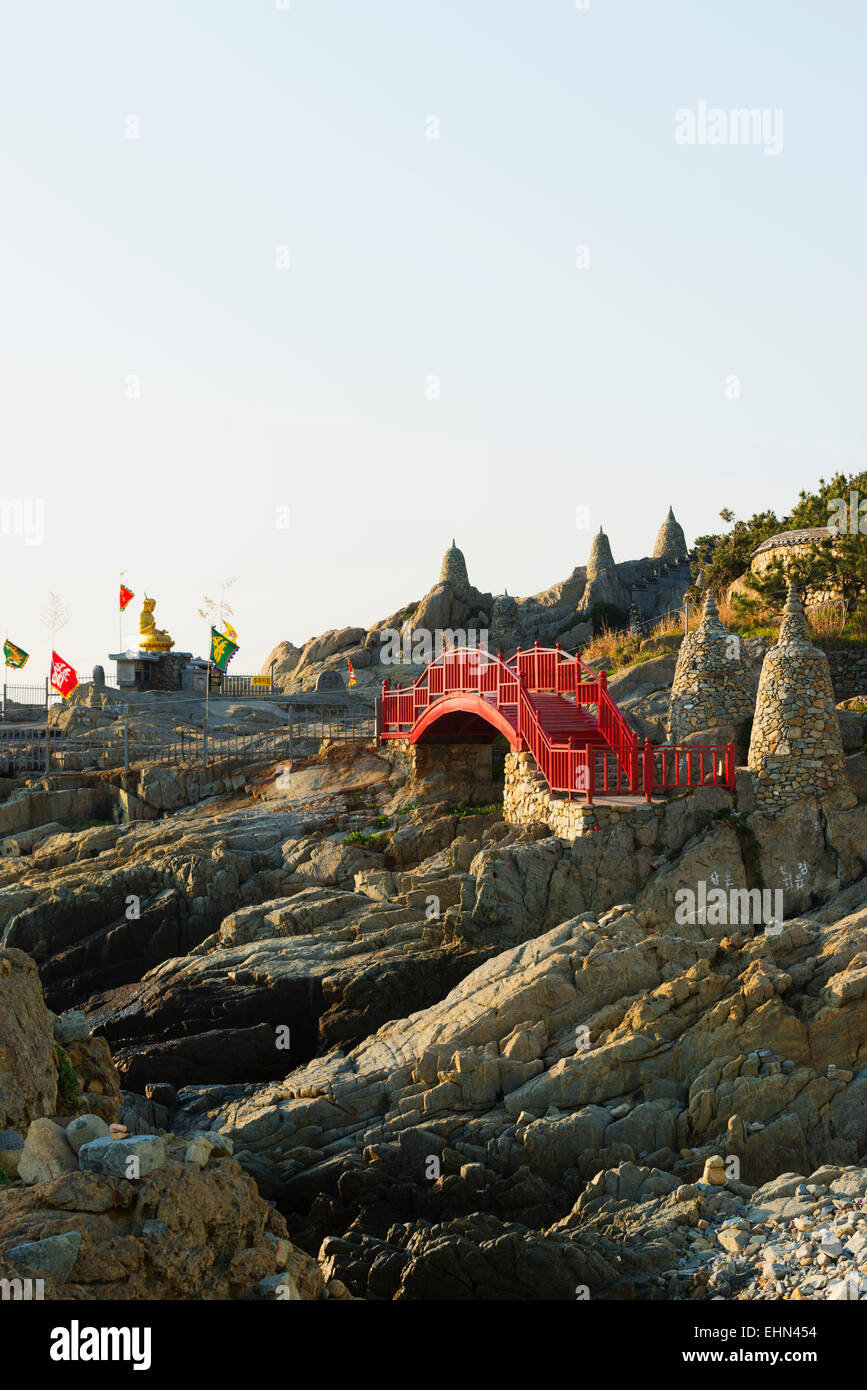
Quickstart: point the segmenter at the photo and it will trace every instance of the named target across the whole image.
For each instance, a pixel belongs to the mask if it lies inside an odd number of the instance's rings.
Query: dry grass
[[[641,643],[649,640],[681,637],[683,630],[682,612],[665,614],[646,634],[636,636],[627,631],[614,631],[606,627],[582,648],[581,659],[588,663],[604,661],[612,672],[633,662],[640,657],[661,654],[656,652],[641,653]],[[691,606],[689,614],[690,632],[695,629],[700,619],[701,609]],[[676,644],[673,640],[668,650],[676,650]],[[661,651],[667,649],[662,645]]]
[[[721,598],[717,597],[717,604],[720,619],[724,625],[732,629],[736,628],[742,620],[732,600],[727,595]]]
[[[808,625],[812,635],[822,641],[831,641],[840,637],[846,625],[846,614],[841,604],[828,604],[811,610],[808,614]]]
[[[627,632],[616,632],[608,628],[604,628],[601,632],[584,645],[581,651],[581,659],[588,663],[604,660],[614,665],[620,665],[637,655],[639,648],[639,640]]]
[[[627,631],[614,631],[606,627],[585,645],[580,653],[582,660],[589,664],[604,663],[611,672],[667,650],[677,650],[675,640],[683,633],[683,613],[679,610],[662,617],[647,633],[638,638]],[[846,616],[842,603],[829,603],[808,612],[808,624],[812,637],[819,645],[830,646],[867,641],[867,609],[863,608]],[[731,630],[745,636],[776,636],[782,615],[780,607],[746,613],[725,596],[717,599],[720,620]],[[703,605],[689,605],[689,631],[694,632],[701,619]],[[659,651],[641,650],[642,643],[654,639],[659,641]],[[672,638],[670,646],[661,639]]]
[[[666,615],[649,631],[648,637],[653,638],[683,635],[683,609]],[[689,630],[694,631],[701,619],[702,607],[690,604],[689,609]]]

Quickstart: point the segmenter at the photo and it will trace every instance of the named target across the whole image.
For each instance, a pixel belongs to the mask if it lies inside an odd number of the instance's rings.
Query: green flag
[[[6,665],[16,668],[20,668],[24,666],[29,657],[28,653],[14,645],[8,639],[4,641],[3,648]]]
[[[211,627],[211,653],[210,660],[220,670],[225,671],[228,663],[238,649],[238,645],[230,640],[228,636],[218,633],[215,627]]]

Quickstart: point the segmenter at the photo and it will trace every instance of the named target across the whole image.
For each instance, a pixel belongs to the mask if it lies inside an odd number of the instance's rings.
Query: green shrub
[[[358,831],[354,831],[346,836],[343,843],[348,843],[360,845],[377,850],[384,849],[388,843],[388,836],[383,834],[368,834]]]
[[[58,1100],[71,1108],[77,1107],[80,1101],[80,1079],[63,1048],[56,1046],[56,1056],[58,1075]]]

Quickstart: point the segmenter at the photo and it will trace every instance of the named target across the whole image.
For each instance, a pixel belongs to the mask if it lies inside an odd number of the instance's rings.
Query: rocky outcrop
[[[815,915],[789,921],[778,933],[718,936],[648,929],[640,911],[620,907],[596,920],[580,917],[492,957],[463,980],[441,1003],[387,1025],[349,1053],[338,1052],[290,1072],[280,1087],[212,1088],[181,1094],[176,1129],[217,1129],[233,1139],[237,1158],[277,1193],[284,1210],[301,1213],[316,1195],[332,1229],[356,1224],[359,1210],[380,1211],[384,1222],[450,1220],[461,1210],[547,1229],[575,1207],[580,1231],[598,1209],[597,1195],[641,1202],[642,1167],[656,1170],[654,1197],[701,1183],[712,1155],[723,1155],[744,1186],[769,1182],[782,1171],[812,1172],[820,1163],[857,1164],[867,1149],[867,1058],[863,1043],[867,1001],[861,950],[867,902],[863,885]],[[322,1230],[315,1208],[309,1219],[293,1218],[302,1241],[315,1246]],[[361,1271],[338,1263],[341,1279],[360,1290]],[[623,1186],[608,1187],[608,1168],[619,1168]],[[670,1252],[659,1268],[671,1270],[676,1256]]]
[[[581,605],[583,612],[590,614],[596,606],[607,605],[626,611],[630,603],[629,593],[619,577],[608,538],[601,528],[593,540],[587,565],[587,584],[582,596]]]
[[[51,1016],[45,1004],[36,966],[32,959],[19,949],[0,950],[0,1131],[9,1130],[24,1132],[32,1119],[53,1112],[57,1097],[57,1066]]]
[[[347,1284],[357,1296],[403,1300],[437,1299],[606,1300],[704,1300],[714,1298],[862,1299],[867,1289],[865,1274],[867,1167],[824,1165],[808,1176],[790,1172],[758,1188],[739,1181],[680,1183],[661,1170],[625,1161],[597,1173],[566,1217],[541,1230],[478,1211],[437,1222],[417,1218],[392,1227],[383,1239],[349,1231],[344,1238],[327,1237],[320,1250],[320,1264]],[[464,1182],[465,1193],[479,1201],[478,1189]],[[440,1183],[461,1185],[461,1179],[451,1176]]]
[[[861,806],[846,787],[789,803],[772,818],[757,810],[755,777],[741,769],[733,796],[717,787],[649,805],[573,807],[578,832],[570,840],[549,799],[512,816],[508,776],[505,808],[460,806],[451,798],[477,753],[458,748],[449,776],[420,794],[408,752],[341,751],[256,781],[256,792],[172,812],[155,822],[40,835],[0,866],[0,912],[13,969],[21,1030],[40,1036],[56,1078],[40,1090],[2,1053],[0,1096],[17,1093],[0,1155],[0,1277],[45,1277],[47,1297],[363,1297],[367,1299],[835,1297],[859,1263],[861,1175],[867,1159],[867,963],[867,846]],[[681,911],[682,895],[721,888],[725,912]],[[42,1003],[25,944],[39,962],[54,1006],[82,1005],[54,1020]],[[647,671],[623,672],[624,698],[647,698]],[[751,908],[766,893],[782,892],[782,910],[767,920]],[[805,1221],[793,1246],[789,1220]]]
[[[231,1145],[207,1140],[159,1140],[160,1162],[132,1179],[79,1165],[70,1146],[70,1167],[33,1185],[4,1192],[0,1201],[0,1280],[41,1280],[44,1299],[109,1300],[290,1298],[297,1301],[346,1296],[340,1283],[329,1285],[314,1260],[289,1242],[283,1218],[258,1195],[254,1182],[231,1157]],[[109,1151],[124,1148],[106,1139]],[[129,1141],[141,1150],[144,1140]]]

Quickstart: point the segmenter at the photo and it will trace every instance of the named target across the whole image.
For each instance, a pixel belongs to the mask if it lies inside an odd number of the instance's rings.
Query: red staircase
[[[551,790],[571,796],[582,791],[591,803],[595,794],[642,795],[649,801],[655,793],[711,783],[734,790],[734,745],[709,747],[665,745],[655,749],[647,739],[642,746],[608,692],[606,673],[598,673],[560,648],[540,648],[538,642],[533,649],[519,650],[508,660],[480,649],[460,648],[446,652],[429,665],[411,687],[392,690],[389,681],[383,681],[379,728],[379,739],[408,739],[412,743],[437,735],[436,727],[466,729],[466,720],[484,720],[508,738],[513,750],[530,752]]]

